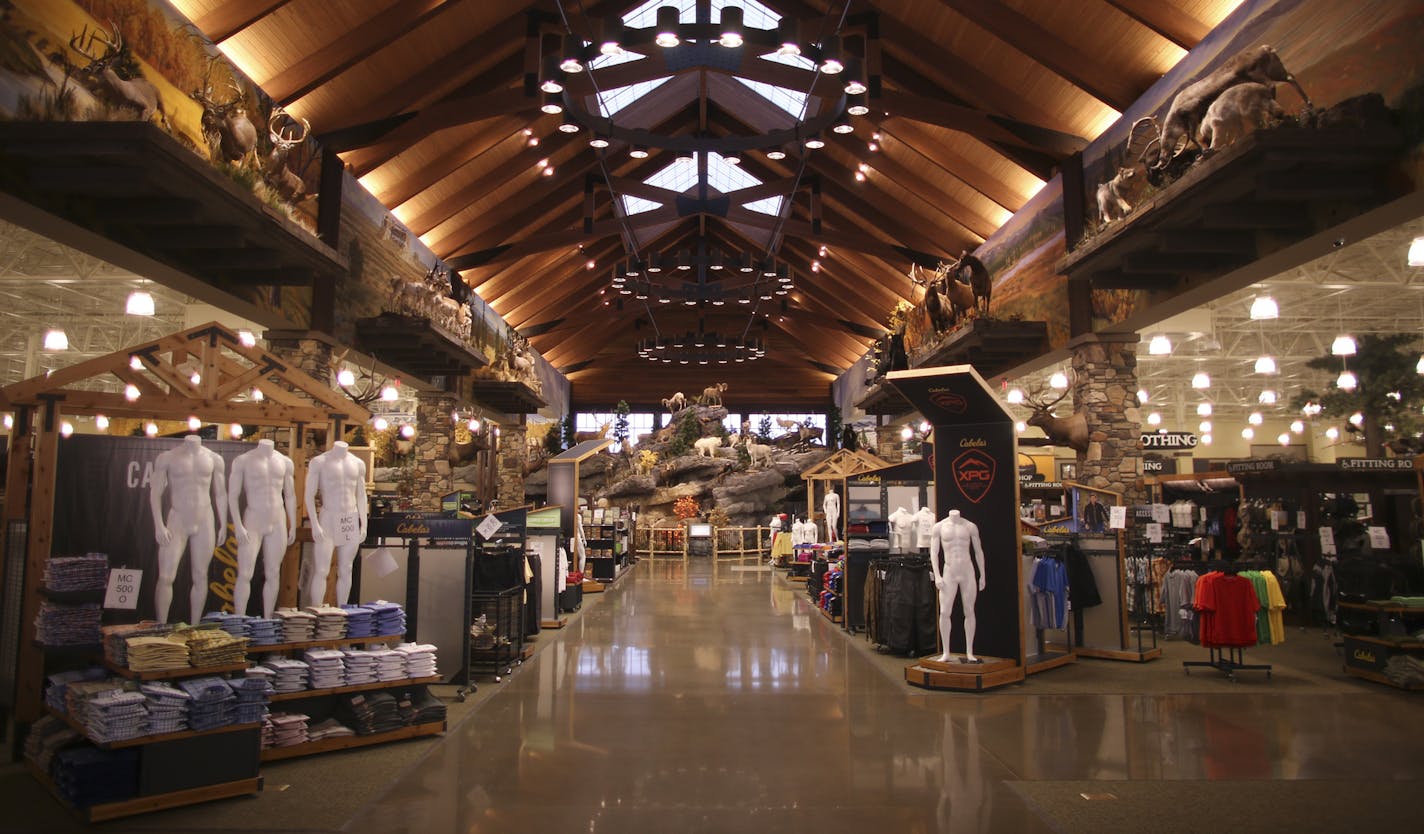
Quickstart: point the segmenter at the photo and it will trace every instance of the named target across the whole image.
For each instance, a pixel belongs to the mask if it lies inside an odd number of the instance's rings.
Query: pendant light
[[[69,343],[67,335],[63,329],[57,328],[53,328],[48,330],[44,333],[42,345],[44,350],[54,352],[69,350]]]
[[[1263,422],[1263,415],[1259,412],[1251,412],[1248,416],[1248,423],[1253,426],[1260,426]]]
[[[1249,426],[1242,429],[1241,436],[1243,439],[1250,440],[1254,438],[1255,434],[1254,429]]]
[[[155,304],[152,295],[145,291],[137,290],[130,293],[126,299],[125,310],[127,315],[150,317],[155,315]]]
[[[1202,402],[1198,404],[1196,409],[1198,416],[1205,417],[1211,416],[1213,412],[1212,404],[1208,402]]]
[[[1170,355],[1172,351],[1172,345],[1168,338],[1164,335],[1158,334],[1150,340],[1148,349],[1149,355],[1159,356],[1164,355]]]
[[[721,9],[721,32],[717,43],[726,48],[737,48],[743,46],[743,17],[744,11],[741,7],[726,5]]]
[[[1412,267],[1424,266],[1424,237],[1415,237],[1410,244],[1407,255],[1407,264]]]
[[[1357,346],[1353,337],[1347,334],[1341,334],[1334,338],[1331,347],[1331,354],[1337,356],[1350,356],[1356,354]]]
[[[1198,431],[1202,433],[1208,433],[1212,431],[1213,425],[1209,419],[1199,422]]]
[[[1279,315],[1278,305],[1271,296],[1256,296],[1252,302],[1249,315],[1251,320],[1277,319]]]
[[[1068,382],[1067,375],[1060,371],[1051,375],[1049,379],[1049,384],[1051,388],[1061,390],[1068,388]]]
[[[680,42],[677,30],[679,25],[680,11],[678,7],[673,5],[665,5],[659,7],[656,12],[656,32],[654,41],[657,46],[665,48],[670,48],[678,46]]]
[[[1326,438],[1333,441],[1339,438],[1339,430],[1334,426],[1327,428],[1324,434]]]
[[[1147,423],[1152,426],[1160,425],[1162,419],[1160,413],[1155,411],[1148,414],[1147,419]]]
[[[1209,388],[1211,384],[1209,374],[1199,371],[1192,376],[1191,383],[1191,387],[1198,390]]]
[[[1146,404],[1149,400],[1149,392],[1145,389],[1139,389],[1136,394],[1139,405]]]
[[[1356,375],[1349,370],[1345,370],[1337,377],[1336,384],[1341,390],[1348,391],[1352,391],[1357,387],[1358,381]]]
[[[1024,400],[1024,392],[1018,388],[1013,388],[1008,391],[1006,395],[1006,401],[1011,404],[1022,404]]]
[[[1264,389],[1258,396],[1258,403],[1265,405],[1273,405],[1277,403],[1277,393],[1271,389]]]
[[[1264,355],[1256,359],[1254,366],[1255,373],[1259,374],[1268,375],[1277,373],[1277,365],[1272,356]]]
[[[1305,425],[1303,421],[1299,420],[1294,420],[1290,425],[1291,432],[1298,434],[1302,434],[1305,429]]]
[[[1290,444],[1291,438],[1289,433],[1281,433],[1277,438],[1278,443],[1283,446],[1289,446]]]

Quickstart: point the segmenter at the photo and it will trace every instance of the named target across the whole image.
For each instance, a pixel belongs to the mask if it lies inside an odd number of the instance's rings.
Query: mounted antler
[[[255,150],[258,136],[256,128],[247,115],[245,104],[245,89],[236,79],[228,79],[227,86],[234,96],[223,102],[215,101],[211,75],[216,59],[211,59],[204,73],[203,89],[189,94],[203,106],[202,126],[213,154],[226,161],[241,163]]]
[[[110,20],[108,31],[97,28],[91,32],[86,25],[78,34],[71,37],[69,44],[74,51],[88,59],[89,63],[82,70],[99,86],[99,90],[112,104],[137,110],[140,120],[147,121],[156,113],[166,121],[161,100],[157,88],[132,67],[125,67],[129,53],[118,27]],[[116,70],[116,66],[126,74],[134,77],[126,78]]]
[[[305,119],[292,116],[278,105],[272,109],[268,121],[269,138],[272,145],[266,164],[266,173],[272,186],[280,196],[289,201],[299,201],[305,196],[306,182],[300,174],[293,170],[289,163],[293,150],[301,145],[310,133],[310,123]]]
[[[1024,401],[1033,411],[1027,421],[1028,425],[1040,428],[1048,438],[1056,444],[1067,446],[1081,453],[1087,452],[1089,435],[1085,411],[1079,410],[1067,417],[1059,417],[1052,414],[1052,409],[1067,396],[1072,387],[1071,375],[1069,383],[1057,396],[1050,400],[1045,398],[1046,390],[1041,386],[1036,386],[1024,394]]]
[[[357,374],[351,374],[350,384],[342,384],[342,372],[350,373],[345,367],[345,360],[351,349],[347,349],[337,353],[333,353],[329,361],[329,367],[339,389],[343,392],[354,402],[363,407],[380,398],[382,390],[386,384],[386,379],[376,373],[374,357],[368,370],[363,369]]]

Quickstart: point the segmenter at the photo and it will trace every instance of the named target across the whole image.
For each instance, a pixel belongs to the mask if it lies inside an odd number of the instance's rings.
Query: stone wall
[[[527,453],[527,428],[524,424],[502,425],[499,439],[498,456],[498,488],[497,499],[500,507],[516,507],[525,504],[524,469]]]
[[[453,395],[445,393],[422,393],[417,396],[416,427],[418,434],[415,445],[415,488],[411,498],[414,509],[420,511],[439,511],[441,497],[452,492],[451,466],[447,457],[453,436],[452,413],[459,403]]]
[[[1078,456],[1079,483],[1121,493],[1128,505],[1145,501],[1141,480],[1142,454],[1140,446],[1141,418],[1137,398],[1136,345],[1140,338],[1135,334],[1100,334],[1082,337],[1071,342],[1074,409],[1084,413],[1089,431],[1089,444],[1086,452]]]

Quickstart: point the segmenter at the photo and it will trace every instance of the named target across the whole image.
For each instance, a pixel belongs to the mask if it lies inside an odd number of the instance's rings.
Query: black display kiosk
[[[1022,636],[1021,538],[1019,532],[1017,484],[1017,444],[1013,418],[972,366],[958,365],[921,370],[891,372],[886,378],[933,426],[934,450],[932,464],[936,487],[934,491],[936,519],[943,519],[951,509],[958,509],[964,518],[977,525],[984,552],[985,588],[979,592],[975,607],[977,619],[976,652],[982,663],[944,663],[925,658],[906,668],[905,677],[909,684],[930,689],[983,690],[1021,681],[1025,675]],[[963,653],[962,612],[955,614],[952,651]]]

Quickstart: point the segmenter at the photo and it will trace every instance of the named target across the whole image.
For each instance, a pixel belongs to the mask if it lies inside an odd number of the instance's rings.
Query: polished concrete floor
[[[570,629],[541,636],[542,650],[450,736],[351,821],[356,832],[737,832],[1346,831],[1373,825],[1407,825],[1424,785],[1424,713],[1410,696],[1383,687],[1222,685],[1209,692],[1128,694],[1036,694],[1034,682],[986,694],[926,692],[908,687],[882,662],[822,618],[779,575],[697,562],[640,565]]]

